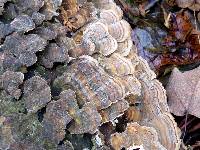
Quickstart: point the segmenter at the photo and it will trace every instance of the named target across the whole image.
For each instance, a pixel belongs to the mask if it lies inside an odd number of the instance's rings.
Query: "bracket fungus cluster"
[[[26,6],[22,5],[24,0],[17,0],[16,4],[9,3],[5,9],[5,13],[13,11],[11,18],[16,18],[8,24],[11,31],[2,35],[3,43],[0,47],[0,52],[1,74],[0,78],[1,88],[0,107],[7,105],[13,110],[0,110],[0,149],[26,149],[30,150],[57,149],[77,149],[77,145],[84,148],[93,149],[114,149],[119,150],[123,148],[130,149],[135,146],[140,146],[148,150],[172,150],[179,149],[180,143],[180,136],[178,128],[168,108],[165,89],[157,79],[155,74],[149,67],[146,61],[137,55],[137,51],[131,40],[131,28],[128,22],[123,19],[123,13],[113,0],[96,0],[88,2],[84,0],[79,7],[70,1],[64,0],[28,0],[31,2]],[[66,25],[69,21],[75,29],[79,29],[70,38],[66,36],[70,27],[65,28],[59,20],[54,18],[59,15],[57,10],[61,8],[61,21]],[[71,22],[73,17],[85,19],[80,26],[76,26],[77,21]],[[48,72],[42,74],[41,71],[37,71],[37,65],[43,66]],[[90,140],[84,143],[91,147],[84,147],[80,141],[75,141],[88,139]],[[70,10],[74,4],[78,8],[74,10]],[[17,10],[11,8],[15,4]],[[61,65],[61,72],[57,67]],[[24,66],[27,70],[22,72]],[[83,139],[82,136],[89,136]],[[92,9],[85,9],[88,7]],[[23,13],[28,15],[21,15]]]

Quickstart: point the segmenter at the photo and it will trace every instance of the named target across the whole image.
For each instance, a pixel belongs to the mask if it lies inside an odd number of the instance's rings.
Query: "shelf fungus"
[[[47,68],[52,68],[55,61],[56,62],[65,62],[63,61],[67,60],[68,54],[66,49],[58,46],[56,43],[52,43],[48,45],[46,53],[45,53],[43,58],[42,59],[42,64]]]
[[[70,115],[69,115],[67,110],[68,108],[68,107],[65,102],[69,100],[63,97],[64,95],[62,94],[63,96],[61,96],[59,100],[55,101],[51,101],[50,104],[49,102],[46,108],[46,112],[42,121],[42,124],[45,128],[44,132],[48,137],[48,138],[52,140],[56,143],[58,144],[59,142],[63,140],[65,136],[65,132],[66,126],[72,119]],[[51,132],[49,133],[48,129],[49,130],[50,128]]]
[[[20,99],[19,98],[21,95],[21,89],[18,88],[20,84],[21,85],[23,82],[24,78],[24,74],[20,72],[17,72],[7,71],[3,73],[4,74],[0,76],[1,89],[2,88],[4,90],[10,95],[16,99]]]
[[[43,5],[41,12],[43,12],[41,13],[45,15],[45,20],[51,20],[53,16],[57,16],[60,14],[56,12],[61,5],[62,1],[63,0],[44,0],[43,3],[44,7]]]
[[[15,31],[22,32],[20,31],[27,32],[34,29],[35,27],[35,25],[32,19],[27,15],[23,15],[16,17],[10,24],[12,29],[13,28]]]
[[[110,139],[110,142],[102,142],[107,144],[101,147],[111,147],[116,150],[124,148],[129,149],[134,146],[143,146],[144,149],[152,150],[179,149],[180,143],[180,136],[178,128],[173,118],[170,113],[167,103],[165,90],[161,84],[156,78],[155,74],[144,59],[138,56],[130,37],[131,28],[127,21],[122,19],[122,12],[118,6],[111,0],[105,0],[101,1],[92,1],[97,9],[93,9],[97,12],[96,18],[80,29],[74,38],[74,46],[69,51],[69,56],[73,58],[66,70],[63,74],[55,79],[54,86],[63,91],[67,91],[70,102],[68,112],[72,119],[71,123],[69,124],[68,131],[73,134],[81,134],[86,133],[95,134],[101,128],[106,127],[103,125],[111,122],[116,130],[109,131],[112,135],[106,135],[106,139]],[[119,126],[127,127],[122,132],[118,133]]]
[[[123,15],[123,13],[121,9],[117,6],[115,5],[117,7],[113,7],[113,9],[101,10],[99,15],[100,17],[100,19],[105,20],[105,21],[107,24],[111,24],[121,20]]]
[[[19,70],[20,67],[25,66],[29,67],[30,66],[37,62],[37,57],[35,53],[39,51],[43,51],[46,45],[47,45],[47,41],[39,36],[40,35],[34,34],[22,35],[18,33],[14,32],[14,33],[6,37],[5,41],[4,41],[3,45],[0,46],[1,49],[4,50],[3,66],[5,70],[10,70],[14,71]]]
[[[118,42],[118,47],[116,51],[118,53],[123,56],[128,56],[130,52],[133,47],[133,43],[131,39],[126,39],[126,40],[122,42]]]
[[[119,21],[109,25],[108,27],[109,33],[118,41],[116,42],[121,42],[125,41],[128,37],[130,37],[131,32],[131,28],[128,22],[124,20],[121,20]]]
[[[24,86],[24,94],[22,98],[25,100],[25,104],[28,111],[29,112],[36,112],[47,104],[51,99],[51,94],[50,87],[48,86],[46,81],[38,76],[35,76],[29,79],[30,80],[25,81]]]
[[[97,60],[89,56],[82,56],[82,57],[72,64],[66,72],[68,73],[67,77],[65,78],[68,78],[68,83],[65,84],[71,86],[76,90],[79,98],[79,103],[84,104],[88,102],[92,102],[99,110],[105,108],[109,107],[111,104],[116,102],[124,97],[125,93],[125,89],[121,82],[117,79],[114,78],[104,71],[104,69],[99,65]],[[60,78],[63,79],[63,77]]]
[[[158,139],[158,136],[156,130],[153,128],[139,125],[138,123],[130,123],[129,125],[128,123],[126,130],[122,133],[116,133],[111,135],[111,143],[112,147],[116,150],[121,150],[122,148],[129,149],[134,146],[141,146],[146,150],[166,150],[166,148],[161,145]]]
[[[131,39],[131,28],[128,22],[123,19],[123,13],[119,6],[112,0],[76,0],[20,0],[9,2],[3,0],[0,4],[0,12],[1,18],[6,18],[5,14],[11,17],[10,21],[1,20],[0,24],[0,28],[3,32],[0,36],[2,39],[0,47],[0,149],[7,149],[14,150],[18,149],[39,150],[48,149],[52,150],[71,149],[111,149],[120,150],[124,148],[132,150],[135,147],[142,147],[147,150],[178,150],[180,145],[180,137],[178,128],[171,114],[167,103],[165,90],[145,60],[137,55],[137,50]]]
[[[78,134],[89,133],[94,134],[97,130],[98,126],[100,126],[101,122],[101,117],[96,108],[97,107],[94,107],[92,103],[85,103],[84,106],[75,113],[73,119],[74,117],[74,122],[72,122],[72,124],[69,129],[70,133],[74,134]]]

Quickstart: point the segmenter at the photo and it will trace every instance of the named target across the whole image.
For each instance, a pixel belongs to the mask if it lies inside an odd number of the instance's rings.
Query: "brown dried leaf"
[[[191,22],[190,14],[186,11],[182,11],[184,12],[179,12],[175,14],[173,15],[175,16],[171,16],[173,21],[170,26],[170,34],[177,39],[183,42],[185,41],[187,36],[189,35],[193,28],[193,26]]]
[[[82,4],[77,3],[77,0],[63,0],[62,3],[61,9],[60,18],[65,26],[70,31],[76,30],[84,25],[93,17],[91,12],[95,12],[92,10],[95,9],[93,5],[93,3],[85,2],[81,5]]]
[[[200,67],[197,68],[190,71],[183,72],[180,72],[176,67],[173,71],[171,75],[168,83],[166,88],[168,97],[168,101],[171,112],[175,114],[175,115],[182,116],[187,112],[199,118],[200,118],[200,113],[199,111],[200,105],[199,101],[200,97],[200,81],[199,83],[200,75]]]
[[[167,67],[174,65],[178,66],[181,65],[185,65],[198,62],[200,58],[200,51],[199,53],[200,45],[200,33],[197,28],[195,15],[191,14],[188,10],[183,10],[176,13],[170,13],[168,22],[169,28],[168,32],[155,26],[159,33],[166,36],[161,36],[151,31],[156,29],[147,27],[143,28],[135,28],[132,33],[132,38],[136,45],[138,50],[138,54],[142,57],[147,60],[151,68],[159,74],[164,72]],[[156,43],[153,39],[157,39],[161,42]]]

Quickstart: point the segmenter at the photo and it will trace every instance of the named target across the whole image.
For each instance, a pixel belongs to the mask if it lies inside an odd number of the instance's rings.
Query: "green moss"
[[[67,68],[67,64],[63,65],[60,65],[56,67],[56,72],[59,74],[57,75],[62,75],[65,71],[66,73],[68,66]]]
[[[49,150],[56,150],[57,146],[56,144],[52,142],[48,139],[44,139],[46,140],[43,140],[43,144],[42,144],[44,148],[44,149]]]
[[[131,4],[134,3],[134,0],[126,0],[126,4],[127,3]]]
[[[82,149],[87,148],[92,149],[93,144],[92,141],[92,135],[88,134],[78,134],[80,135],[73,134],[75,135],[68,134],[66,137],[67,140],[71,142],[75,150],[78,149]]]
[[[44,79],[48,78],[48,74],[45,72],[47,72],[45,68],[43,66],[37,65],[36,69],[35,67],[37,73],[40,75],[42,76],[40,77],[46,78]]]
[[[21,115],[20,117],[20,114],[18,119],[17,117],[13,125],[15,127],[16,135],[18,135],[18,138],[22,140],[32,141],[34,143],[38,143],[36,142],[40,143],[41,141],[41,135],[43,128],[43,127],[40,122],[39,122],[36,114],[30,114],[26,115]]]
[[[15,113],[21,113],[25,112],[25,107],[23,101],[17,101],[13,98],[11,97],[13,96],[8,95],[5,91],[1,91],[0,94],[0,115],[9,115]]]
[[[25,66],[23,66],[17,69],[18,72],[27,73],[28,71],[27,72],[27,67]]]

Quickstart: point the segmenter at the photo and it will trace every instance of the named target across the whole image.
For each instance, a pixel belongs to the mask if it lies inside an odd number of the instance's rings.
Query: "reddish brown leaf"
[[[193,28],[192,24],[191,23],[189,15],[187,11],[182,11],[184,12],[180,12],[176,14],[172,14],[171,17],[171,25],[169,29],[170,29],[170,35],[171,35],[182,42],[184,42],[185,41],[187,36],[189,35]]]

